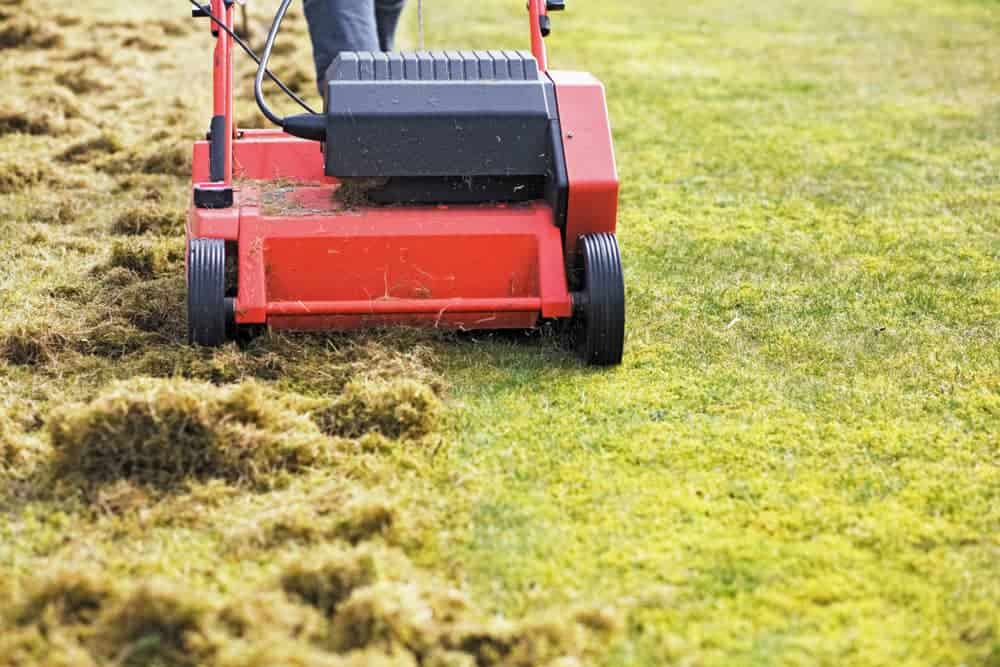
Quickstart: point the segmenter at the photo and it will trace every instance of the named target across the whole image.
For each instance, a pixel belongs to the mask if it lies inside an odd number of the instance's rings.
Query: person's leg
[[[393,51],[395,32],[406,0],[375,0],[375,13],[380,47],[381,51]]]
[[[304,9],[312,41],[318,86],[321,94],[325,97],[326,89],[327,71],[336,56],[342,51],[376,51],[380,49],[379,33],[375,18],[376,14],[373,0],[304,0]]]

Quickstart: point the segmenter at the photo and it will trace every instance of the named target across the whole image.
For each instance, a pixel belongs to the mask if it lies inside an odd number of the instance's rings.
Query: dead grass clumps
[[[319,514],[309,507],[298,505],[278,509],[273,513],[255,517],[245,525],[238,527],[230,533],[228,541],[235,547],[270,548],[297,543],[306,545],[327,539],[327,528]]]
[[[21,15],[16,15],[0,24],[0,50],[17,48],[24,49],[51,49],[61,47],[64,42],[62,35],[52,30],[42,22],[29,18],[25,18]]]
[[[149,39],[141,34],[134,34],[123,39],[121,45],[125,48],[132,48],[143,51],[150,52],[157,52],[167,50],[167,45],[161,41]]]
[[[178,234],[183,231],[184,219],[184,214],[179,211],[161,207],[147,206],[131,208],[118,215],[113,222],[111,230],[114,234],[131,235],[154,234],[161,235]]]
[[[44,364],[50,361],[56,353],[66,348],[70,341],[70,336],[59,328],[45,322],[38,322],[29,324],[15,324],[0,335],[0,357],[11,364],[25,366],[36,366]]]
[[[18,134],[41,135],[54,134],[56,131],[48,115],[44,113],[30,113],[20,110],[5,108],[0,108],[0,136],[8,134]]]
[[[90,570],[62,569],[35,582],[16,605],[13,620],[18,625],[40,624],[48,627],[93,623],[104,606],[112,596],[113,590],[108,580]]]
[[[411,583],[381,581],[355,590],[338,608],[331,625],[331,643],[340,653],[374,646],[390,653],[401,648],[417,655],[425,655],[440,644],[445,626],[468,612],[469,605],[461,594],[448,590],[434,590]]]
[[[386,495],[379,493],[362,493],[354,496],[344,505],[335,522],[335,532],[337,536],[355,544],[372,539],[377,536],[390,541],[394,538],[399,525],[399,512],[395,503]]]
[[[22,134],[39,136],[64,134],[76,128],[69,122],[82,117],[82,112],[73,93],[61,86],[51,86],[41,93],[27,98],[20,96],[9,100],[0,107],[0,136],[11,134]]]
[[[46,450],[25,433],[25,425],[13,416],[5,411],[0,411],[0,478],[17,478],[31,473],[36,463],[44,457]]]
[[[182,275],[131,284],[115,295],[108,307],[111,312],[121,317],[141,331],[163,334],[168,340],[180,340],[185,330],[185,281]]]
[[[128,193],[129,197],[138,201],[155,203],[163,201],[165,193],[176,191],[176,183],[173,178],[155,174],[130,174],[116,177],[116,193]]]
[[[101,319],[95,317],[90,319],[87,324],[82,330],[73,348],[81,354],[101,356],[110,359],[119,359],[125,355],[143,347],[155,343],[156,337],[141,332],[118,317],[113,317]]]
[[[206,384],[177,380],[138,379],[115,384],[88,403],[75,405],[56,411],[46,424],[55,455],[54,468],[60,476],[82,478],[86,484],[97,485],[123,480],[160,488],[173,488],[191,480],[218,479],[264,485],[276,484],[283,475],[332,461],[333,448],[312,422],[252,383],[221,389]]]
[[[149,506],[152,500],[150,493],[144,488],[123,480],[101,488],[94,499],[94,505],[106,514],[123,515]]]
[[[140,31],[145,27],[145,23],[134,19],[108,19],[96,21],[91,25],[94,29],[107,30],[114,32],[119,32],[134,33]]]
[[[434,394],[440,396],[445,392],[445,384],[441,374],[434,369],[435,357],[431,346],[427,344],[437,333],[432,331],[412,329],[383,330],[377,338],[368,337],[365,341],[345,346],[341,354],[349,372],[348,381],[338,388],[342,389],[351,381],[381,382],[385,383],[401,378],[405,378],[429,387]]]
[[[415,331],[394,331],[368,334],[359,341],[356,337],[334,334],[270,334],[261,336],[242,346],[228,345],[206,354],[192,354],[189,349],[162,350],[149,354],[141,366],[143,373],[158,376],[181,376],[224,384],[251,378],[270,380],[295,377],[295,390],[311,396],[337,396],[351,383],[367,384],[371,387],[383,387],[402,377],[428,388],[433,395],[440,395],[444,389],[440,374],[433,369],[434,358],[431,347],[422,343],[429,334]],[[321,408],[316,414],[321,423],[328,422],[334,414],[342,414],[345,410],[342,406],[328,414]],[[349,431],[327,424],[329,433],[337,435]],[[182,273],[178,260],[176,274]],[[322,407],[329,407],[329,400]]]
[[[238,596],[218,612],[218,622],[210,632],[210,643],[217,653],[215,660],[216,665],[316,665],[327,664],[319,661],[324,657],[329,661],[332,656],[318,650],[328,633],[327,622],[323,615],[312,607],[294,602],[285,594],[278,590]],[[288,661],[288,654],[301,655],[305,650],[311,659],[301,662]],[[268,648],[262,656],[259,652],[264,647]]]
[[[34,186],[54,181],[54,177],[48,165],[32,160],[24,160],[19,162],[9,161],[0,163],[0,194],[8,194],[15,193]]]
[[[376,491],[357,491],[345,500],[340,494],[329,489],[323,489],[321,493],[301,503],[296,503],[259,517],[233,531],[230,541],[236,545],[267,549],[284,546],[294,543],[305,546],[342,540],[355,545],[378,538],[389,544],[398,543],[401,521],[397,503],[383,493]]]
[[[31,665],[44,665],[48,667],[91,667],[97,664],[82,644],[92,631],[93,625],[112,593],[106,581],[92,573],[75,570],[60,570],[53,574],[45,575],[17,593],[6,605],[0,603],[0,619],[5,620],[5,630],[0,636],[0,665],[7,667],[19,667]]]
[[[9,631],[0,637],[0,665],[87,665],[96,664],[228,667],[263,667],[271,665],[329,665],[333,667],[395,665],[446,667],[533,667],[537,665],[579,665],[593,656],[593,648],[606,643],[618,626],[614,612],[602,610],[612,620],[596,627],[580,621],[579,614],[546,615],[522,621],[486,620],[461,591],[431,580],[419,572],[399,552],[360,547],[345,551],[324,548],[291,556],[273,588],[239,593],[228,604],[174,580],[149,579],[131,586],[112,584],[112,577],[79,570],[58,571],[31,584],[0,612],[9,623]]]
[[[123,266],[107,266],[100,271],[101,275],[101,285],[110,288],[118,288],[130,285],[140,280],[140,276],[130,269]]]
[[[107,259],[91,268],[91,274],[101,279],[102,284],[109,286],[119,286],[131,283],[138,279],[149,280],[161,274],[183,275],[184,255],[185,245],[183,239],[178,237],[151,239],[135,237],[118,239],[114,241]]]
[[[357,587],[336,605],[331,618],[329,640],[331,648],[339,653],[374,650],[387,655],[410,655],[419,662],[432,656],[431,664],[466,664],[528,667],[549,664],[553,660],[583,656],[587,649],[588,629],[571,616],[544,615],[517,623],[500,620],[485,620],[461,591],[412,576],[404,579],[381,578],[373,583]]]
[[[139,277],[146,280],[154,278],[158,274],[167,271],[183,257],[174,257],[175,251],[170,246],[158,243],[145,242],[139,239],[122,239],[114,242],[106,262],[95,267],[94,271],[97,275],[106,276],[115,269],[124,269]]]
[[[101,171],[114,175],[125,175],[138,173],[167,175],[182,177],[190,176],[190,157],[189,150],[178,145],[172,144],[155,144],[143,150],[134,148],[122,152],[102,162],[98,167]]]
[[[184,278],[180,273],[162,278],[144,279],[131,269],[118,266],[105,270],[98,285],[79,290],[70,298],[87,306],[86,319],[73,347],[82,353],[116,357],[154,343],[181,343],[185,335],[185,319]]]
[[[355,662],[336,656],[306,642],[289,642],[278,639],[268,640],[259,640],[246,643],[230,639],[229,643],[219,646],[211,667],[355,667],[389,667],[385,662]],[[412,663],[404,667],[417,667]]]
[[[0,328],[0,359],[13,365],[38,367],[49,365],[65,351],[116,358],[154,343],[178,343],[184,340],[185,328],[184,278],[171,244],[162,243],[148,244],[129,242],[114,245],[109,260],[91,271],[98,280],[54,287],[52,292],[59,300],[47,305],[30,320],[15,320]],[[61,300],[69,298],[73,305]]]
[[[325,433],[354,439],[372,431],[389,438],[420,438],[430,433],[436,427],[441,411],[441,401],[427,385],[407,379],[384,382],[353,382],[347,385],[341,395],[315,414],[315,418]]]
[[[203,628],[211,610],[210,604],[185,587],[158,580],[151,580],[138,588],[111,609],[103,623],[96,644],[100,653],[127,667],[142,667],[154,664],[175,667],[194,667],[201,664],[200,647],[204,645]]]
[[[186,177],[190,176],[191,168],[191,157],[188,150],[175,145],[176,146],[161,146],[143,154],[139,160],[138,165],[141,172],[149,174],[159,174]]]
[[[82,66],[71,69],[62,71],[57,74],[55,78],[56,83],[67,88],[77,95],[83,95],[106,92],[111,89],[111,85],[91,75],[90,70],[87,66]]]
[[[62,161],[73,164],[86,164],[116,153],[122,150],[122,143],[118,137],[106,132],[100,134],[78,142],[65,149],[57,158]]]
[[[122,318],[119,314],[109,315],[104,304],[99,304],[84,321],[71,315],[46,317],[27,323],[13,323],[0,331],[0,359],[13,365],[35,367],[58,367],[57,362],[65,352],[116,357],[155,341],[152,334],[145,333]],[[155,302],[141,307],[150,309],[150,318],[159,316],[152,310],[160,306]],[[167,330],[157,332],[157,336],[170,335]],[[143,316],[141,310],[134,314],[136,318]],[[175,330],[178,325],[171,323]]]
[[[15,597],[8,614],[12,627],[0,637],[0,665],[86,666],[101,664],[113,664],[134,667],[156,664],[166,667],[193,667],[210,655],[203,637],[210,616],[214,611],[211,602],[195,594],[188,588],[161,580],[148,580],[127,593],[111,583],[111,578],[91,570],[61,570],[53,575],[46,575]]]
[[[182,19],[161,19],[158,21],[153,21],[152,23],[159,26],[166,37],[180,37],[189,34],[196,28],[196,24],[190,20]]]
[[[594,632],[605,634],[614,634],[622,631],[622,621],[615,609],[609,606],[583,606],[574,610],[572,616],[575,622]]]
[[[0,635],[0,667],[98,667],[97,663],[80,643],[71,636],[66,636],[66,630],[60,628],[58,633],[42,633],[36,625]]]
[[[162,266],[162,259],[158,254],[155,247],[139,243],[123,242],[114,242],[106,265],[107,269],[125,269],[142,278],[152,278]]]
[[[113,54],[110,49],[100,46],[92,46],[87,48],[75,49],[67,53],[63,59],[68,62],[79,63],[85,61],[91,61],[97,64],[104,65],[111,65],[114,60]]]
[[[332,617],[341,603],[348,599],[354,590],[370,585],[386,574],[385,569],[404,562],[404,558],[397,554],[392,564],[386,562],[386,558],[366,546],[347,551],[335,548],[327,548],[310,554],[308,559],[297,558],[287,563],[280,578],[280,587],[287,594],[319,610],[327,617]]]
[[[43,119],[50,129],[48,134],[61,134],[76,129],[70,122],[83,118],[85,114],[76,96],[69,90],[64,87],[56,85],[49,85],[42,91],[32,94],[31,99],[15,106],[14,111],[23,111],[30,108],[32,114]]]
[[[60,27],[63,28],[77,27],[83,24],[84,20],[81,16],[62,13],[57,13],[51,17],[53,22]]]
[[[73,222],[80,213],[80,203],[67,200],[61,200],[45,203],[41,203],[31,209],[29,213],[29,220],[36,223],[47,224],[67,225]]]
[[[74,119],[82,117],[84,114],[79,101],[71,91],[63,87],[57,86],[48,86],[45,90],[38,93],[37,96],[33,95],[33,99],[46,108],[53,110],[61,114],[67,119]]]
[[[360,547],[349,551],[319,551],[297,559],[286,566],[280,581],[282,588],[290,595],[318,609],[330,620],[329,647],[336,652],[375,651],[382,655],[407,655],[420,660],[436,655],[437,664],[513,665],[539,665],[561,656],[580,655],[584,649],[584,627],[573,617],[543,617],[521,623],[484,620],[460,591],[422,578],[403,557],[395,552]]]
[[[15,438],[19,433],[20,429],[18,425],[4,413],[0,412],[0,470],[11,467],[18,462],[19,454],[19,449],[15,443]]]
[[[219,348],[195,350],[187,347],[151,352],[138,361],[137,368],[146,374],[159,377],[171,377],[178,376],[210,382],[217,385],[240,382],[248,379],[275,380],[284,375],[288,366],[288,360],[253,341],[244,350],[235,344],[229,344]]]

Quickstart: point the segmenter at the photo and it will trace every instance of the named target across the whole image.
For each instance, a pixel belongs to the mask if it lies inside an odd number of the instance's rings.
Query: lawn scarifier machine
[[[192,13],[210,18],[216,40],[214,59],[214,113],[208,138],[194,144],[193,201],[187,227],[188,330],[191,343],[214,347],[248,329],[337,330],[398,324],[470,330],[532,328],[549,319],[569,323],[582,358],[592,365],[613,365],[621,362],[624,337],[624,287],[616,230],[618,181],[603,85],[589,74],[548,70],[544,38],[552,26],[547,12],[563,8],[563,1],[529,0],[531,51],[346,52],[337,57],[322,112],[277,117],[263,99],[262,86],[274,41],[291,0],[282,0],[259,60],[255,91],[260,110],[281,129],[236,129],[233,112],[234,0],[212,0]]]

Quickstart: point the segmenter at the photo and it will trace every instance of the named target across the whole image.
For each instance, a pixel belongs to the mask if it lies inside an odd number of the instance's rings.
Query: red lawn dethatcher
[[[543,35],[549,31],[548,10],[561,8],[562,2],[529,1],[532,51],[425,52],[397,54],[342,53],[337,77],[330,84],[325,113],[277,119],[284,129],[241,130],[233,122],[232,35],[235,8],[223,0],[212,0],[199,14],[211,15],[217,38],[214,60],[214,112],[209,140],[195,142],[193,165],[194,196],[187,227],[188,317],[191,343],[217,346],[247,327],[307,330],[412,325],[474,330],[536,327],[543,319],[569,322],[585,362],[602,365],[620,364],[624,337],[624,286],[615,233],[618,183],[603,85],[587,73],[548,71]],[[260,65],[263,71],[287,1],[276,20]]]

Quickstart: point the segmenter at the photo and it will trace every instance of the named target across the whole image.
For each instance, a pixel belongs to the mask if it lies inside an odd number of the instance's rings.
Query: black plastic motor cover
[[[363,52],[342,52],[334,62],[327,100],[326,174],[334,177],[537,176],[553,173],[552,121],[558,120],[553,82],[539,72],[536,61],[529,53],[509,51],[443,51],[394,54]]]

